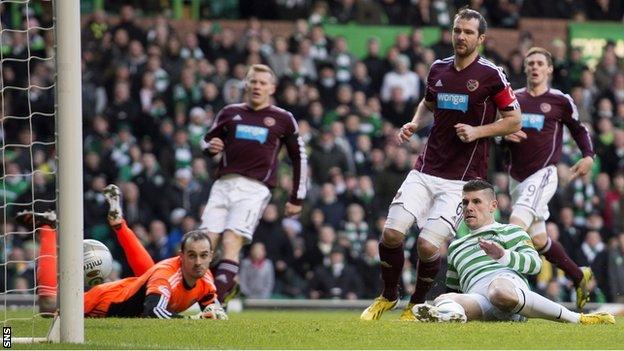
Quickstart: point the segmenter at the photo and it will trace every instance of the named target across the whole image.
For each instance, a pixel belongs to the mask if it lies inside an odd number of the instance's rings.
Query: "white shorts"
[[[493,280],[502,278],[508,280],[517,288],[526,290],[530,290],[525,281],[515,273],[511,271],[497,271],[482,278],[471,287],[469,291],[464,294],[470,297],[477,301],[482,311],[483,316],[483,320],[517,321],[519,320],[523,320],[523,317],[519,315],[503,311],[494,306],[488,299],[488,289]]]
[[[463,187],[466,181],[450,180],[412,170],[407,176],[399,189],[390,206],[400,205],[413,216],[406,218],[392,218],[393,214],[399,215],[400,211],[389,211],[386,227],[397,230],[405,234],[414,221],[421,230],[428,221],[440,219],[448,228],[448,232],[439,234],[450,236],[454,236],[455,230],[461,217],[462,211],[461,203]]]
[[[557,189],[558,181],[556,166],[552,165],[538,171],[520,183],[511,177],[510,182],[510,189],[513,206],[514,211],[527,211],[534,215],[534,221],[546,221],[549,217],[548,203],[554,195]],[[533,223],[524,223],[529,226]]]
[[[271,193],[268,187],[259,181],[238,175],[226,175],[217,180],[213,185],[210,194],[209,199],[202,215],[200,229],[215,233],[221,233],[226,230],[230,230],[244,237],[248,243],[251,241],[252,237],[265,208],[271,197]]]

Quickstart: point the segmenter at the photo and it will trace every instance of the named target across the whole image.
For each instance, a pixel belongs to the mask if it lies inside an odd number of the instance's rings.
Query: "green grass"
[[[85,321],[86,345],[46,344],[13,345],[13,348],[52,349],[82,348],[87,349],[316,349],[620,349],[624,347],[624,318],[618,318],[616,325],[581,326],[538,320],[532,320],[526,323],[490,323],[472,322],[465,324],[430,324],[411,322],[398,322],[399,310],[388,313],[378,322],[359,322],[359,311],[277,311],[245,311],[239,314],[230,314],[230,321],[192,320],[104,319],[89,319]],[[31,327],[31,322],[13,323],[13,335]],[[36,319],[37,329],[45,329],[49,324],[49,320]]]

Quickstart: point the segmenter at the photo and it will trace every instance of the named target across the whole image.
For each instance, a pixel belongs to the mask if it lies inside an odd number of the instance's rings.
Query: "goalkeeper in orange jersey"
[[[179,313],[187,309],[197,301],[202,309],[199,314],[189,317],[195,319],[228,319],[226,314],[216,299],[216,288],[209,267],[213,253],[211,241],[207,235],[200,231],[190,231],[182,237],[180,254],[155,264],[132,230],[127,226],[122,214],[120,203],[120,192],[118,187],[111,184],[104,189],[104,195],[109,205],[108,221],[113,229],[135,275],[118,281],[106,283],[96,286],[85,293],[84,313],[86,317],[147,317],[168,319],[183,317]],[[54,258],[54,271],[49,270],[50,265],[38,265],[37,276],[47,278],[48,297],[44,301],[50,302],[48,308],[53,307],[50,296],[56,296],[56,262]],[[47,256],[55,257],[55,244]],[[50,225],[44,225],[45,229],[56,234]],[[40,219],[41,213],[33,216],[31,211],[31,218]],[[40,295],[39,302],[43,301]]]

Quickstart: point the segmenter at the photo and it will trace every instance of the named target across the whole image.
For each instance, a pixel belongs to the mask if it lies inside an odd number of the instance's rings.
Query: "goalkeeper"
[[[212,275],[208,269],[213,256],[212,244],[207,234],[200,231],[190,231],[183,236],[179,255],[154,264],[150,256],[123,219],[120,203],[120,192],[118,187],[111,184],[104,189],[104,195],[109,205],[108,220],[114,230],[136,276],[95,286],[85,293],[85,305],[84,314],[88,317],[148,317],[166,319],[182,317],[181,312],[198,302],[203,312],[190,318],[227,319],[227,315],[216,300],[216,289]]]
[[[198,302],[202,310],[199,314],[189,317],[195,319],[227,319],[227,315],[216,299],[216,289],[212,275],[208,268],[212,259],[212,245],[208,235],[200,231],[190,231],[182,237],[180,254],[155,264],[132,230],[127,225],[122,216],[119,187],[111,184],[104,189],[104,195],[109,205],[108,221],[116,234],[135,276],[95,286],[84,294],[84,313],[86,317],[124,317],[181,318],[180,313]],[[37,276],[40,282],[45,282],[44,289],[38,289],[39,304],[45,308],[41,311],[48,314],[56,309],[56,232],[53,227],[55,216],[53,212],[39,213],[24,211],[17,215],[18,222],[25,223],[33,221],[42,233],[50,236],[49,252],[44,254],[42,242],[42,255],[50,258],[48,264],[38,264]]]
[[[585,324],[615,324],[615,318],[607,313],[578,314],[530,290],[523,274],[537,274],[541,268],[541,260],[527,233],[518,226],[501,224],[494,221],[493,214],[497,207],[493,186],[482,180],[471,180],[463,186],[462,206],[464,222],[456,238],[448,247],[447,287],[464,293],[449,293],[441,295],[434,300],[434,304],[419,304],[414,306],[412,310],[417,320],[427,322],[479,320],[521,320],[525,318],[541,318],[555,321]]]

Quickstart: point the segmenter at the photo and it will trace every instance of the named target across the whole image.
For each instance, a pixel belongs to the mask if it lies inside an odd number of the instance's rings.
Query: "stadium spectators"
[[[239,275],[239,282],[241,291],[247,298],[270,298],[273,292],[275,281],[275,273],[272,261],[266,257],[266,252],[265,245],[260,242],[256,242],[251,246],[248,258],[242,260]]]

